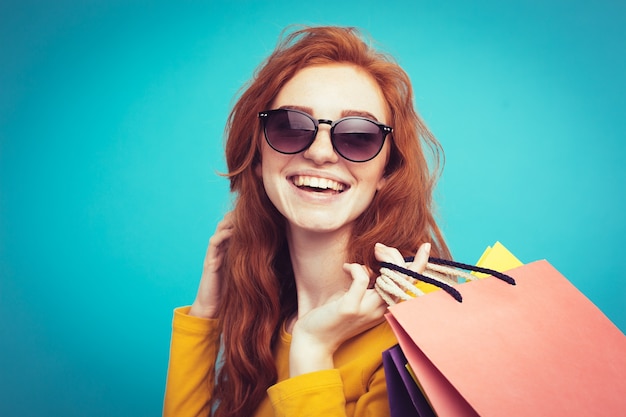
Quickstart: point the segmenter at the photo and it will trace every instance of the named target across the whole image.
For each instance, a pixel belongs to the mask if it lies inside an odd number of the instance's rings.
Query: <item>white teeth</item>
[[[292,180],[294,184],[299,187],[305,186],[308,187],[322,189],[329,189],[340,192],[344,190],[344,185],[331,179],[315,177],[305,176],[294,176]]]

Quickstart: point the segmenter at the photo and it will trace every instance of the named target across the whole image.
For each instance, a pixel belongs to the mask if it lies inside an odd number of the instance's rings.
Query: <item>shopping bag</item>
[[[435,412],[440,416],[526,416],[537,415],[554,416],[622,415],[626,409],[626,337],[602,312],[545,260],[521,266],[506,272],[516,281],[514,286],[492,277],[464,283],[455,287],[463,296],[460,303],[444,291],[438,291],[391,306],[386,316],[398,339],[400,346]]]
[[[493,245],[487,247],[477,262],[475,266],[489,268],[498,271],[505,271],[513,269],[524,264],[500,242],[496,241]],[[482,278],[487,277],[488,274],[472,272],[475,276]]]
[[[409,417],[413,416],[422,417],[436,417],[424,394],[418,386],[414,378],[410,373],[408,369],[408,362],[399,345],[396,345],[384,351],[383,352],[383,363],[391,414],[391,417]]]

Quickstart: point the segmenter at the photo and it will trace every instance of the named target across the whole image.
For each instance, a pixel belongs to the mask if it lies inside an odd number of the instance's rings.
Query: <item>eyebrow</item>
[[[377,122],[380,121],[371,113],[366,111],[360,110],[354,110],[348,109],[350,110],[342,110],[340,117],[341,118],[353,116],[362,117],[370,119]],[[304,106],[292,105],[287,105],[279,107],[281,109],[294,110],[298,110],[306,113],[312,116],[313,112],[312,108]]]

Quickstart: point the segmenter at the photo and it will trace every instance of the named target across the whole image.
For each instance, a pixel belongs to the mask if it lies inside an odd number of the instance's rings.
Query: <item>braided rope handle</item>
[[[464,270],[469,270],[488,274],[502,280],[511,285],[515,285],[515,280],[510,276],[494,270],[442,259],[431,257],[424,270],[421,274],[398,265],[387,262],[381,262],[380,276],[376,279],[374,287],[383,300],[390,306],[425,294],[415,286],[417,281],[422,281],[438,287],[448,293],[459,302],[462,302],[462,297],[459,291],[453,287],[458,284],[458,277],[463,278],[468,281],[475,281],[477,277]],[[412,262],[413,258],[405,258],[405,262]]]

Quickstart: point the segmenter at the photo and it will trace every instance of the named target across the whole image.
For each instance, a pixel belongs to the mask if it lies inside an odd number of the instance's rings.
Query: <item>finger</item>
[[[227,229],[231,229],[234,227],[233,218],[234,216],[232,212],[227,212],[224,216],[223,218],[218,224],[216,228],[216,232]]]
[[[373,289],[368,289],[365,295],[364,295],[362,304],[367,310],[371,311],[374,316],[378,316],[384,314],[388,307],[386,302],[382,299],[377,291]]]
[[[230,217],[230,213],[227,213],[223,220],[219,223],[214,234],[209,240],[209,244],[206,252],[204,265],[206,270],[217,271],[221,265],[222,260],[226,244],[232,235],[234,228]]]
[[[232,236],[233,232],[231,228],[217,233],[210,238],[209,243],[205,257],[205,266],[210,266],[211,264],[211,269],[218,269],[221,264],[222,257],[225,252],[228,240]]]
[[[405,264],[404,258],[400,252],[395,248],[390,247],[385,245],[381,243],[376,243],[374,250],[376,259],[382,262],[387,262],[402,266],[406,265]]]
[[[338,311],[343,317],[357,321],[367,328],[375,326],[379,324],[385,320],[384,315],[387,310],[387,305],[377,292],[372,289],[367,289],[369,277],[364,266],[357,264],[346,264],[349,270],[354,271],[354,281],[348,292],[344,294]]]
[[[227,229],[223,229],[216,231],[214,235],[209,239],[209,249],[213,248],[217,248],[221,245],[231,237],[234,229],[229,228]]]
[[[223,242],[229,238],[232,234],[234,227],[233,220],[232,222],[233,216],[232,212],[227,212],[224,217],[218,224],[214,233],[209,242],[210,246],[218,247]]]
[[[344,271],[350,274],[353,280],[348,290],[344,295],[345,305],[348,309],[354,309],[354,311],[358,311],[360,305],[363,298],[367,291],[367,288],[369,284],[370,278],[364,266],[359,264],[353,263],[349,264],[347,263],[343,265]]]
[[[408,265],[408,269],[416,272],[421,273],[426,269],[426,265],[430,256],[431,244],[427,242],[421,245],[416,253],[415,257],[413,262]]]

